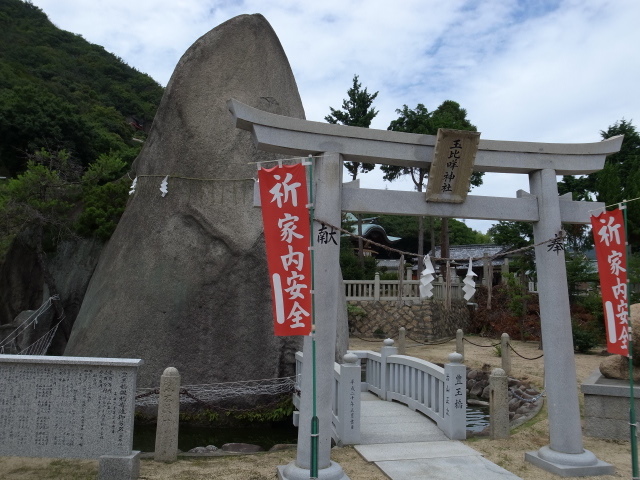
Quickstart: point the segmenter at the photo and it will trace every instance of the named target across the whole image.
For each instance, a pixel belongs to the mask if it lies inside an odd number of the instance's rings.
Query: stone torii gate
[[[372,213],[533,222],[535,244],[551,239],[561,231],[561,223],[589,224],[589,210],[604,208],[602,203],[572,201],[570,194],[558,197],[556,176],[588,174],[602,169],[607,155],[619,152],[622,136],[595,143],[581,144],[558,144],[480,140],[473,171],[524,174],[529,176],[530,192],[518,191],[517,198],[469,196],[460,204],[425,202],[424,193],[353,188],[342,189],[342,161],[350,161],[424,168],[430,168],[436,137],[432,136],[334,125],[291,118],[265,112],[231,99],[228,106],[237,127],[251,132],[257,148],[270,152],[299,156],[314,155],[315,203],[315,218],[340,226],[341,212]],[[563,251],[549,251],[547,244],[535,247],[539,286],[540,308],[550,435],[550,444],[526,455],[527,461],[561,476],[605,475],[613,473],[613,467],[583,448],[565,263]],[[347,478],[338,464],[330,461],[331,403],[336,330],[335,308],[341,293],[339,269],[339,246],[329,244],[315,247],[315,316],[317,351],[317,412],[320,422],[319,479],[340,480]],[[309,479],[309,447],[311,408],[311,362],[304,362],[297,461],[280,470],[281,478],[292,480]],[[304,337],[304,354],[311,351],[311,339]],[[316,239],[320,227],[316,221],[312,233]]]

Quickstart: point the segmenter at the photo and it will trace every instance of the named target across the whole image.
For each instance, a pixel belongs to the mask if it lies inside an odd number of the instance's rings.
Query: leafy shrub
[[[574,350],[579,353],[587,353],[594,348],[601,344],[603,340],[602,335],[595,326],[593,322],[582,323],[579,319],[572,319],[572,327]]]

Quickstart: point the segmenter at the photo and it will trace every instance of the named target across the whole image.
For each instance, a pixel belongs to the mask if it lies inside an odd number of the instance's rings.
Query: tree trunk
[[[418,218],[418,272],[421,273],[424,268],[424,263],[423,259],[424,253],[424,217],[420,216]]]
[[[430,249],[434,255],[435,253],[436,244],[435,237],[435,226],[434,217],[429,217],[430,223],[430,244],[431,242]]]
[[[449,239],[448,222],[448,218],[441,218],[441,252],[440,257],[445,258],[449,258]]]
[[[358,255],[360,266],[364,274],[365,265],[364,256],[364,245],[362,235],[362,214],[357,214],[358,237]]]

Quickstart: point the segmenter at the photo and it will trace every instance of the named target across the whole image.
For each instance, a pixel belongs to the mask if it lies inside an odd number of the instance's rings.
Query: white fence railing
[[[453,352],[449,357],[450,361],[443,368],[429,362],[409,356],[397,355],[397,348],[393,346],[393,340],[386,339],[380,353],[369,351],[350,351],[344,358],[345,362],[334,366],[334,389],[332,397],[332,436],[338,445],[357,444],[360,440],[360,391],[369,391],[384,400],[402,402],[413,410],[421,412],[435,421],[440,429],[451,439],[466,439],[466,368],[461,362],[463,356]],[[296,391],[300,390],[302,383],[301,377],[303,358],[302,352],[297,352],[296,357]],[[364,361],[366,370],[365,381],[360,382],[361,368],[357,360]],[[299,409],[300,403],[299,393],[294,395],[294,405]]]
[[[399,280],[380,280],[379,274],[376,273],[374,280],[343,280],[347,300],[373,301],[388,300],[396,300],[400,298],[404,300],[419,300],[419,280],[403,280],[401,287]],[[446,283],[442,276],[438,276],[433,283],[433,299],[445,299],[445,287]],[[464,299],[464,294],[462,287],[464,286],[459,277],[453,277],[451,284],[451,299]]]

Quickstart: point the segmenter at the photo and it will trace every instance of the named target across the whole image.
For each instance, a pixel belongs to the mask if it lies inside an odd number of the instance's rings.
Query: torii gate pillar
[[[315,246],[313,254],[314,294],[314,318],[316,342],[316,405],[319,424],[318,471],[318,480],[350,480],[339,464],[330,460],[332,423],[332,397],[334,386],[334,365],[337,323],[336,310],[336,299],[341,297],[342,286],[339,261],[339,244],[328,243]],[[278,467],[279,480],[308,480],[310,476],[310,444],[313,394],[312,396],[312,339],[307,335],[304,339],[303,350],[304,360],[303,364],[297,452],[296,460],[288,465]],[[313,162],[314,204],[316,217],[338,226],[341,220],[342,160],[338,153],[325,153]],[[320,225],[315,221],[312,227],[313,238],[318,238]]]
[[[536,451],[525,453],[526,460],[541,468],[561,476],[582,476],[609,475],[614,473],[614,466],[597,459],[593,453],[583,448],[574,354],[567,280],[564,254],[564,250],[550,251],[549,244],[535,246],[536,267],[539,280],[538,285],[542,338],[544,349],[545,386],[547,393],[547,401],[550,437],[550,444]],[[561,227],[560,205],[557,188],[556,172],[552,169],[544,169],[529,173],[530,192],[537,197],[540,217],[533,225],[535,244],[543,242],[559,234]]]

